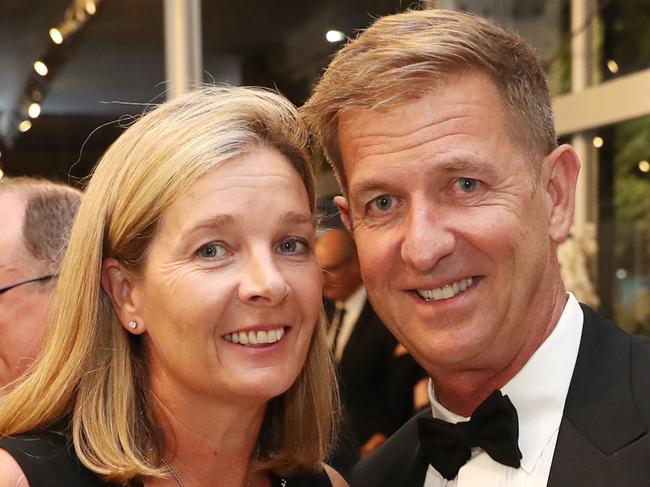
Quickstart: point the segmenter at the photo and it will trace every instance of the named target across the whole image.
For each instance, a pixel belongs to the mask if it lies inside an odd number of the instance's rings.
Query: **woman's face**
[[[260,148],[246,156],[229,160],[191,186],[164,212],[146,260],[142,277],[133,284],[134,297],[139,307],[152,384],[167,384],[179,393],[201,397],[206,395],[231,401],[239,399],[265,401],[286,391],[296,379],[303,366],[321,308],[321,273],[314,254],[314,222],[303,182],[288,160],[273,148]]]

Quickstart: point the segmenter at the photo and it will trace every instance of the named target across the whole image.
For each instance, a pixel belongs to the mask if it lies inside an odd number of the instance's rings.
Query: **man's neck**
[[[431,375],[437,400],[448,410],[465,417],[470,416],[479,404],[494,391],[500,389],[519,373],[531,357],[553,331],[566,305],[566,294],[563,289],[556,299],[552,300],[549,304],[547,312],[539,315],[549,317],[540,326],[532,327],[530,332],[519,348],[514,351],[509,360],[504,360],[495,367],[478,367],[471,369],[462,369],[433,371]]]

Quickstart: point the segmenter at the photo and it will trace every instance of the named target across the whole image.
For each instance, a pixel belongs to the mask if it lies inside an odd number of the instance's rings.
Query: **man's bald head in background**
[[[316,246],[316,254],[324,274],[324,296],[331,301],[345,301],[362,285],[362,281],[356,247],[349,232],[341,228],[334,228],[325,231],[318,239]]]
[[[66,185],[39,179],[22,177],[0,179],[0,262],[0,388],[21,376],[36,355],[42,337],[54,280],[67,242],[67,237],[81,199],[81,192]]]

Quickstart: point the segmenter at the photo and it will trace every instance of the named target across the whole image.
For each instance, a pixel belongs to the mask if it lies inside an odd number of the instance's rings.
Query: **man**
[[[336,200],[356,242],[368,297],[382,320],[430,375],[430,410],[407,424],[355,470],[352,486],[577,486],[646,485],[650,482],[650,438],[647,434],[650,416],[650,342],[627,335],[567,294],[560,275],[555,249],[569,234],[579,162],[571,146],[557,146],[544,72],[534,52],[522,39],[472,15],[438,10],[404,13],[382,18],[338,53],[315,89],[304,110],[341,182],[344,195]]]
[[[77,190],[64,185],[31,178],[11,178],[5,177],[0,180],[0,388],[3,388],[20,376],[30,364],[38,350],[46,320],[51,292],[68,233],[82,194]]]
[[[397,344],[394,338],[376,315],[366,297],[366,292],[362,282],[355,245],[349,233],[342,228],[333,228],[325,231],[316,242],[316,255],[323,270],[325,305],[330,323],[328,335],[337,364],[339,382],[345,417],[345,425],[352,435],[357,457],[369,453],[385,440],[388,433],[388,418],[386,413],[389,408],[388,384],[392,356]]]

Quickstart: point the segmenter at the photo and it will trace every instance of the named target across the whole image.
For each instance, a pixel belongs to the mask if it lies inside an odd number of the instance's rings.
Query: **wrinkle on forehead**
[[[466,76],[462,73],[451,77],[428,90],[418,97],[406,100],[401,104],[386,109],[376,110],[369,109],[351,110],[341,114],[338,129],[342,149],[345,144],[371,147],[375,144],[391,143],[391,139],[408,139],[402,147],[407,149],[409,144],[417,145],[417,140],[428,137],[431,131],[445,131],[447,124],[451,124],[451,132],[455,126],[471,131],[472,121],[489,118],[506,128],[505,109],[500,95],[492,79],[479,73],[470,73]],[[384,122],[378,131],[376,122],[379,118]],[[489,132],[485,134],[475,133],[474,136],[490,136]],[[437,101],[444,98],[444,104]],[[366,139],[375,139],[367,143]]]

